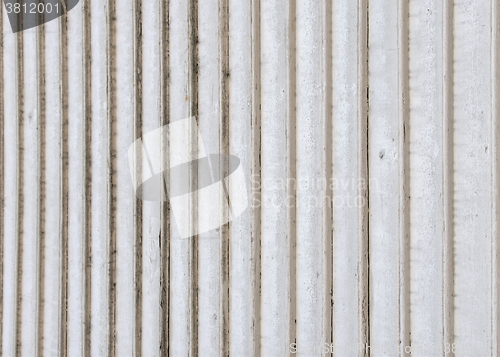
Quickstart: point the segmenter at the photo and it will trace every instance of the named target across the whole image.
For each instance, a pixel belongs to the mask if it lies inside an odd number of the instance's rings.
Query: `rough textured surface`
[[[497,0],[157,0],[81,0],[69,13],[41,26],[12,34],[5,6],[0,7],[0,202],[0,300],[1,356],[292,356],[401,356],[480,356],[499,356],[499,146],[500,14]],[[194,116],[207,153],[237,155],[245,174],[250,205],[242,215],[218,229],[187,239],[181,237],[169,203],[137,200],[129,171],[128,149],[132,143],[153,129]],[[201,225],[224,204],[202,193],[189,196],[189,209],[177,216],[186,225]],[[168,138],[161,162],[190,160],[181,137]],[[229,180],[226,188],[230,198],[240,194],[242,188]],[[183,183],[167,174],[167,191]]]

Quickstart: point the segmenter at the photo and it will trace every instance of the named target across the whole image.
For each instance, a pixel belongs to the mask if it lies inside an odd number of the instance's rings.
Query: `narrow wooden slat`
[[[143,201],[142,220],[143,224],[142,241],[143,246],[142,265],[142,352],[143,356],[159,356],[160,330],[160,260],[161,218],[161,201]],[[142,29],[143,33],[142,40],[142,130],[145,135],[161,126],[161,67],[161,63],[160,2],[144,0],[142,4]],[[159,149],[160,142],[148,142],[144,141],[150,154]]]
[[[23,140],[18,143],[23,156],[23,164],[21,168],[23,191],[22,232],[19,233],[22,237],[22,273],[21,320],[19,333],[22,355],[35,355],[40,352],[39,319],[39,313],[44,304],[40,302],[39,289],[44,286],[39,280],[39,264],[42,257],[40,241],[40,170],[40,132],[45,124],[41,122],[40,64],[39,30],[41,31],[39,27],[25,30],[22,35],[23,39],[23,125]]]
[[[87,229],[88,225],[86,212],[90,198],[86,196],[86,172],[88,168],[86,164],[86,140],[88,128],[88,114],[85,104],[88,99],[86,83],[89,79],[85,64],[85,58],[86,42],[90,40],[85,38],[85,4],[83,0],[79,5],[68,14],[68,68],[72,69],[68,71],[68,115],[70,119],[68,125],[68,165],[68,183],[69,187],[68,198],[68,229],[71,235],[68,246],[68,354],[76,356],[84,356],[88,348],[85,337],[86,307],[91,302],[86,300],[86,250],[89,233]]]
[[[186,201],[185,207],[191,208],[179,213],[181,218],[174,218],[175,211],[172,216],[170,248],[170,310],[169,325],[170,335],[169,350],[172,355],[194,355],[197,348],[197,330],[196,319],[197,315],[196,290],[197,279],[196,274],[197,267],[196,256],[197,252],[196,241],[190,238],[183,239],[179,230],[179,226],[190,227],[194,224],[192,213],[193,208]],[[197,3],[177,0],[170,0],[169,5],[169,46],[170,100],[169,104],[170,112],[170,124],[197,114],[193,112],[196,92],[192,86],[196,83],[193,59],[195,55],[193,46],[195,40],[192,36],[195,32],[197,16],[195,8]],[[190,161],[191,157],[186,157],[186,145],[192,145],[192,143],[183,142],[181,137],[169,137],[169,150],[170,162],[175,158],[181,158],[185,161]],[[170,177],[168,183],[170,191],[180,184],[179,178]]]
[[[62,280],[54,277],[62,277],[63,237],[63,228],[62,224],[63,208],[62,194],[63,182],[63,164],[62,155],[63,143],[62,130],[63,126],[62,87],[62,43],[60,18],[44,24],[45,49],[44,53],[45,77],[45,134],[43,138],[44,142],[44,152],[42,157],[44,168],[44,201],[45,209],[43,230],[45,231],[44,238],[45,243],[43,253],[45,257],[43,270],[44,274],[42,278],[44,282],[43,337],[43,356],[57,355],[61,345],[62,313],[64,306],[62,300],[63,285]]]
[[[135,292],[134,285],[135,269],[134,258],[135,226],[136,220],[134,216],[136,212],[134,191],[131,182],[131,176],[127,154],[129,147],[135,139],[135,118],[134,114],[135,98],[134,74],[135,56],[135,10],[133,0],[121,1],[117,7],[116,42],[121,45],[116,48],[116,113],[117,127],[116,136],[117,150],[116,173],[117,177],[116,198],[116,214],[117,282],[116,291],[117,295],[116,312],[116,356],[133,356],[135,341]]]
[[[3,268],[2,285],[3,292],[2,309],[2,356],[14,356],[16,352],[16,342],[17,318],[18,264],[19,214],[20,205],[19,196],[19,172],[20,168],[19,157],[19,125],[21,120],[19,107],[20,103],[19,92],[19,71],[22,66],[19,62],[18,39],[19,35],[12,32],[6,12],[2,10],[2,24],[3,44],[2,49],[3,71],[3,121],[4,149],[3,186],[4,191],[2,231],[4,236],[3,249],[3,257],[11,257],[7,259],[2,259]]]
[[[68,198],[68,227],[71,237],[68,242],[68,354],[76,356],[88,356],[90,347],[86,333],[89,329],[87,315],[91,303],[87,299],[90,288],[86,283],[90,281],[90,276],[87,276],[86,262],[88,245],[90,241],[90,237],[88,216],[90,199],[87,188],[89,171],[87,152],[89,143],[88,139],[90,113],[86,105],[89,100],[88,91],[90,79],[87,71],[88,63],[86,50],[90,39],[86,35],[87,28],[85,10],[89,4],[82,0],[80,4],[68,14],[68,69],[68,104],[68,115],[70,119],[68,123],[68,183],[69,187]]]
[[[110,224],[109,208],[110,190],[109,156],[110,150],[108,98],[108,29],[107,16],[109,7],[108,0],[92,1],[90,10],[91,18],[91,86],[92,116],[92,143],[91,150],[92,168],[91,215],[92,219],[91,234],[92,239],[91,248],[91,311],[92,315],[91,324],[91,355],[104,355],[108,354],[109,340],[109,258]]]

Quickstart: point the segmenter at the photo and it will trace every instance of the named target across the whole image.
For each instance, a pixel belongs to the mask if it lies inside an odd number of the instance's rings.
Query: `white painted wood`
[[[2,324],[2,356],[14,356],[16,352],[17,311],[18,271],[19,217],[19,172],[20,168],[19,157],[19,124],[21,120],[18,108],[19,104],[18,91],[20,84],[18,80],[18,73],[20,66],[18,59],[18,35],[12,32],[6,11],[2,11],[3,33],[3,44],[2,48],[3,64],[3,110],[4,142],[4,174],[3,178],[4,186],[3,220],[2,225],[4,238],[3,243],[3,253],[6,258],[2,258],[3,270],[3,298],[2,305],[3,309]]]
[[[297,338],[298,356],[312,355],[310,352],[300,351],[301,346],[305,348],[313,347],[315,356],[322,355],[321,344],[331,342],[331,247],[332,243],[330,197],[328,182],[331,175],[331,148],[327,137],[330,130],[330,101],[327,97],[327,82],[325,74],[329,67],[327,50],[329,46],[325,44],[330,25],[327,16],[328,2],[310,0],[296,3],[296,44],[297,48],[296,59],[296,153],[297,202],[296,207],[296,299]]]
[[[451,317],[453,313],[447,304],[452,292],[448,283],[453,278],[448,270],[453,261],[449,245],[452,238],[452,192],[450,192],[453,176],[450,165],[452,164],[449,155],[451,142],[452,118],[450,111],[450,96],[452,89],[448,80],[451,68],[450,57],[447,37],[452,23],[449,2],[435,1],[410,1],[409,59],[410,111],[409,123],[410,127],[410,178],[411,294],[411,318],[412,356],[426,356],[442,352],[447,344],[453,344],[453,334],[448,330],[453,329]]]
[[[227,333],[228,281],[226,264],[228,232],[227,226],[205,232],[203,228],[207,226],[209,219],[213,216],[209,213],[215,211],[221,217],[226,217],[230,214],[226,201],[225,195],[214,196],[211,191],[198,190],[198,224],[200,228],[200,235],[191,239],[198,239],[198,282],[199,286],[198,297],[199,326],[198,335],[198,352],[200,356],[218,356],[227,355]],[[199,118],[198,122],[201,139],[207,154],[228,154],[227,144],[228,122],[227,113],[224,109],[226,98],[226,65],[227,49],[224,43],[227,33],[224,28],[227,15],[227,1],[210,0],[198,3],[198,34],[199,38],[198,51],[199,60],[198,75],[198,108]],[[200,182],[207,173],[199,170]],[[211,162],[212,168],[217,163]],[[170,180],[177,180],[174,176]]]
[[[332,39],[333,79],[332,150],[333,176],[329,184],[332,188],[333,228],[333,335],[334,351],[336,355],[346,355],[354,347],[365,346],[368,342],[368,268],[367,264],[368,244],[368,229],[367,222],[368,212],[367,137],[367,107],[366,103],[367,67],[366,59],[367,54],[366,41],[367,3],[363,1],[340,0],[333,2]]]
[[[455,201],[455,334],[456,356],[481,355],[490,355],[494,337],[492,335],[492,317],[499,312],[493,310],[492,261],[492,244],[498,237],[494,237],[492,229],[493,222],[492,207],[496,192],[492,191],[492,158],[498,154],[492,152],[492,137],[493,123],[499,119],[492,111],[493,81],[491,48],[492,44],[491,1],[481,0],[474,0],[455,4],[454,21],[455,30],[454,63],[454,119],[455,133],[454,151],[455,173],[454,183]]]
[[[188,212],[182,212],[183,222],[173,221],[171,226],[170,257],[170,289],[169,350],[171,355],[190,355],[196,349],[195,338],[195,327],[193,323],[193,289],[192,272],[194,268],[192,258],[192,239],[182,239],[177,228],[181,224],[189,225],[191,217]],[[170,110],[170,122],[174,122],[191,116],[190,102],[192,98],[190,77],[191,73],[190,24],[190,13],[188,1],[172,0],[169,4],[169,38]],[[188,162],[189,158],[183,157],[182,147],[187,144],[176,137],[169,137],[169,158],[182,157]],[[169,180],[170,189],[175,188],[175,181]]]
[[[407,119],[406,106],[409,100],[406,94],[407,72],[406,41],[407,37],[406,24],[407,14],[404,1],[374,0],[369,2],[369,96],[369,171],[371,183],[369,188],[370,212],[369,222],[370,256],[370,339],[371,353],[375,355],[397,356],[400,343],[403,348],[409,345],[408,316],[408,270],[407,199],[407,163],[405,152],[407,145],[404,126]]]
[[[85,275],[85,241],[88,234],[85,227],[86,223],[86,218],[85,214],[87,201],[85,194],[86,131],[91,129],[86,126],[86,116],[85,101],[86,97],[85,84],[86,79],[89,74],[85,72],[85,48],[84,1],[80,1],[76,8],[68,13],[68,68],[72,68],[68,73],[68,115],[70,119],[68,125],[68,229],[69,233],[68,248],[68,306],[68,320],[67,324],[68,338],[68,354],[72,356],[83,356],[90,346],[86,346],[85,339],[85,292],[86,288]]]
[[[292,99],[295,94],[292,73],[293,67],[291,45],[293,38],[288,37],[292,26],[291,20],[293,11],[288,1],[261,1],[260,8],[261,97],[261,177],[253,177],[255,188],[261,195],[260,201],[253,200],[252,204],[261,208],[261,258],[260,341],[261,355],[266,356],[289,355],[289,344],[294,342],[295,337],[294,310],[294,299],[293,259],[295,232],[292,215],[295,211],[295,194],[292,180],[294,168],[291,164],[294,158],[295,116]]]
[[[110,229],[109,206],[109,142],[110,144],[108,101],[108,27],[107,23],[108,7],[107,0],[98,0],[91,3],[91,64],[92,140],[91,148],[92,170],[92,182],[91,213],[92,221],[91,232],[92,236],[91,247],[91,326],[91,352],[93,356],[108,354],[109,340],[109,251]]]
[[[135,79],[137,50],[135,44],[135,2],[131,0],[124,0],[116,8],[117,15],[116,30],[116,41],[119,45],[116,49],[116,149],[117,188],[116,195],[116,286],[116,356],[135,356],[136,315],[135,286],[135,239],[137,230],[136,223],[136,200],[132,186],[128,158],[128,151],[130,144],[136,139],[135,94],[136,88]]]
[[[258,320],[259,316],[259,307],[260,225],[260,207],[256,203],[260,198],[260,192],[256,186],[260,181],[260,165],[257,155],[260,143],[259,92],[259,48],[258,37],[259,15],[259,1],[229,0],[229,123],[230,133],[229,140],[230,154],[238,157],[245,172],[246,186],[250,199],[250,206],[243,215],[232,221],[229,226],[230,246],[229,253],[229,315],[230,319],[229,330],[229,353],[234,356],[260,355],[260,337]],[[235,197],[237,188],[229,181],[229,197]]]
[[[499,6],[495,0],[433,0],[235,1],[140,1],[82,0],[66,17],[13,35],[3,4],[2,83],[3,166],[2,238],[2,355],[49,356],[186,356],[203,355],[258,356],[321,355],[326,347],[336,356],[400,356],[399,347],[411,347],[413,356],[449,356],[454,343],[456,356],[498,356],[499,197],[498,192]],[[141,168],[159,170],[206,154],[231,154],[240,158],[250,205],[242,215],[213,231],[202,231],[214,217],[224,215],[225,202],[202,192],[153,203],[136,199],[129,164]],[[151,132],[168,123],[184,130],[173,129],[150,147]],[[230,198],[234,204],[245,194],[235,179],[227,179]],[[166,177],[171,193],[196,176],[196,169],[189,178]],[[68,229],[67,271],[63,271],[64,233]],[[129,161],[129,145],[147,149]],[[68,154],[67,178],[64,166]]]
[[[44,25],[45,29],[45,56],[44,60],[45,70],[45,137],[40,139],[45,140],[45,154],[44,158],[46,167],[45,176],[45,225],[41,228],[45,231],[44,264],[44,273],[42,278],[44,286],[43,331],[43,356],[58,356],[61,339],[62,315],[62,283],[63,235],[62,218],[63,212],[62,191],[63,187],[62,136],[62,121],[63,117],[62,98],[62,51],[61,24],[59,18]]]
[[[22,239],[22,265],[21,280],[22,284],[21,319],[22,330],[20,331],[21,351],[22,356],[32,356],[39,353],[39,331],[38,327],[40,315],[39,304],[39,298],[40,278],[39,274],[40,242],[40,188],[39,184],[40,174],[40,140],[39,131],[41,122],[39,85],[40,67],[40,54],[38,46],[38,32],[41,28],[32,28],[24,31],[22,35],[23,45],[23,115],[22,134],[23,163],[21,174],[23,182],[23,207],[20,216],[22,220],[22,231],[20,235]]]
[[[159,245],[161,225],[161,201],[143,201],[142,212],[143,233],[142,238],[142,350],[143,356],[159,356],[160,326],[160,284],[160,252]],[[142,2],[143,20],[142,55],[142,129],[145,134],[161,126],[161,90],[160,86],[161,70],[160,13],[160,1],[153,2],[147,0]]]

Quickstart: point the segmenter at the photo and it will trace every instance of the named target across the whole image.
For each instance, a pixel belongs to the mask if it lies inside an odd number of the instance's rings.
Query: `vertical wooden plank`
[[[19,145],[20,140],[19,125],[21,121],[20,108],[21,99],[18,95],[20,86],[19,75],[22,65],[18,60],[20,54],[18,50],[18,35],[12,32],[6,11],[2,10],[2,24],[3,44],[2,48],[3,70],[3,119],[4,151],[3,184],[4,194],[2,227],[4,236],[3,249],[3,256],[11,258],[2,260],[3,268],[3,277],[2,281],[3,295],[2,306],[3,310],[2,319],[2,356],[14,356],[16,352],[17,311],[18,269],[19,219],[20,202],[19,191],[19,180],[20,168]]]
[[[297,100],[296,143],[297,196],[296,217],[296,275],[297,343],[299,355],[323,355],[324,342],[331,342],[331,283],[332,255],[331,208],[331,195],[329,183],[331,176],[331,140],[329,136],[331,132],[331,94],[327,80],[331,65],[329,58],[331,49],[328,36],[331,26],[329,15],[331,10],[327,1],[306,0],[296,3],[297,28],[296,41],[297,50],[296,77]]]
[[[87,261],[91,235],[89,217],[91,197],[89,188],[90,170],[88,153],[90,149],[89,135],[90,131],[90,109],[87,105],[90,101],[90,80],[88,52],[90,40],[90,34],[86,14],[89,4],[86,0],[82,0],[68,15],[68,114],[69,118],[68,129],[68,183],[69,187],[68,200],[68,228],[71,238],[68,243],[68,354],[74,356],[88,356],[90,352],[90,341],[86,331],[90,331],[89,320],[90,300],[88,300],[91,286],[87,284],[90,280],[87,267]]]
[[[127,154],[129,147],[135,139],[135,127],[136,123],[135,112],[135,57],[136,53],[135,40],[135,8],[133,0],[125,0],[116,6],[117,15],[116,30],[116,118],[117,122],[116,141],[117,148],[116,171],[116,215],[117,281],[116,292],[117,296],[116,307],[116,356],[133,356],[135,341],[135,307],[136,309],[134,282],[134,248],[136,228],[136,212],[134,191],[131,183],[128,158]]]
[[[411,285],[411,307],[412,355],[421,356],[440,354],[453,343],[453,312],[450,298],[453,293],[453,277],[451,272],[453,267],[452,242],[453,229],[452,203],[453,197],[451,192],[453,175],[452,166],[452,88],[451,84],[452,68],[451,60],[452,52],[450,38],[452,27],[452,4],[448,1],[428,1],[410,1],[409,59],[410,89],[410,171],[411,183],[410,187]]]
[[[491,275],[493,271],[492,252],[493,243],[496,238],[492,229],[495,197],[492,166],[494,156],[492,139],[496,118],[492,107],[494,78],[492,56],[492,14],[491,1],[483,0],[455,3],[454,20],[455,34],[454,38],[455,138],[454,148],[455,170],[454,190],[455,194],[455,336],[457,356],[479,355],[492,355],[493,340],[492,329],[493,308],[492,304],[493,290]]]
[[[369,5],[369,46],[370,50],[369,61],[369,170],[371,183],[369,188],[370,210],[369,224],[370,228],[370,331],[371,353],[392,356],[398,355],[398,348],[409,346],[409,323],[408,208],[408,163],[407,156],[408,146],[407,137],[409,128],[407,124],[408,109],[407,32],[407,2],[400,0],[370,0]]]
[[[197,238],[182,239],[179,226],[190,227],[195,223],[193,219],[193,203],[186,202],[187,211],[177,212],[178,216],[173,221],[171,227],[170,256],[170,335],[169,350],[172,355],[195,355],[197,350],[197,282],[196,270]],[[193,61],[196,56],[195,51],[196,40],[195,36],[197,16],[196,12],[197,2],[193,1],[189,2],[176,0],[171,0],[169,10],[169,38],[170,104],[170,124],[183,119],[196,115],[196,65]],[[175,159],[187,162],[192,159],[191,155],[187,155],[186,147],[190,147],[194,142],[184,142],[182,137],[171,136],[168,143],[170,162]],[[168,182],[170,190],[181,184],[179,178],[170,177]],[[191,128],[192,132],[198,128]]]
[[[295,291],[295,282],[293,277],[295,253],[295,229],[294,225],[295,201],[294,179],[295,175],[295,151],[294,147],[295,135],[295,106],[293,34],[295,2],[277,0],[260,2],[260,20],[261,36],[260,40],[261,68],[260,76],[261,86],[261,177],[257,179],[256,187],[261,190],[261,202],[251,204],[261,204],[261,272],[260,327],[261,331],[260,342],[262,355],[281,355],[285,356],[289,354],[289,344],[295,342],[295,305],[294,301]]]
[[[40,242],[40,187],[39,183],[40,173],[40,132],[43,128],[41,113],[40,72],[40,59],[39,34],[40,28],[36,27],[23,31],[23,114],[23,139],[18,144],[23,156],[23,163],[21,170],[23,189],[22,230],[22,266],[22,271],[18,273],[22,278],[21,317],[20,346],[22,354],[27,356],[39,353],[40,342],[39,329],[39,307],[44,307],[40,303],[39,289],[44,286],[39,282]]]
[[[338,355],[344,355],[358,351],[358,355],[364,355],[361,346],[369,345],[368,316],[368,231],[367,220],[368,216],[367,131],[367,2],[363,0],[354,2],[350,0],[333,1],[333,97],[333,154],[333,176],[331,181],[333,209],[333,302],[333,336],[334,352]]]
[[[108,353],[109,339],[109,261],[110,223],[109,209],[110,187],[109,159],[110,143],[109,133],[108,80],[108,31],[107,16],[109,7],[108,0],[94,0],[91,5],[90,11],[91,17],[91,58],[92,134],[92,200],[91,204],[92,224],[92,244],[91,249],[92,269],[91,292],[91,308],[92,314],[91,327],[91,355],[104,355]]]
[[[260,95],[259,71],[260,65],[258,34],[259,26],[259,1],[251,1],[229,0],[229,7],[229,125],[231,133],[229,137],[230,154],[238,157],[244,170],[250,206],[243,215],[230,223],[229,262],[230,269],[229,288],[229,355],[260,355],[260,328],[259,324],[260,314],[259,308],[260,286],[260,192],[260,180],[260,113],[259,109]],[[229,182],[229,197],[238,197],[240,188]]]
[[[198,353],[207,356],[219,356],[228,354],[228,259],[228,226],[226,225],[206,232],[204,227],[208,226],[213,212],[223,218],[230,214],[225,195],[214,195],[212,191],[200,189],[198,194],[200,235],[193,239],[199,239],[198,267],[199,273],[199,312]],[[198,101],[200,135],[206,152],[210,157],[212,170],[224,172],[225,167],[214,162],[212,154],[227,154],[230,131],[228,117],[227,76],[229,75],[227,65],[227,18],[228,14],[227,1],[210,0],[198,2],[199,64]],[[201,168],[198,173],[200,183],[208,173]],[[218,173],[213,172],[213,176],[219,176]],[[217,157],[220,164],[224,161]]]
[[[90,197],[86,196],[89,171],[87,153],[89,143],[86,139],[90,129],[88,125],[90,113],[86,106],[89,101],[88,90],[89,75],[87,71],[88,63],[86,50],[91,38],[86,38],[86,17],[85,13],[88,3],[83,0],[68,14],[68,113],[69,118],[68,129],[68,151],[69,156],[68,167],[68,183],[69,187],[68,200],[68,228],[71,238],[68,243],[68,354],[76,356],[88,355],[89,346],[86,337],[87,321],[86,316],[87,308],[91,304],[86,299],[90,286],[85,286],[90,277],[86,275],[86,252],[90,234],[88,230],[88,216]]]
[[[160,329],[159,321],[160,313],[159,305],[160,299],[160,273],[161,201],[143,201],[143,213],[142,220],[143,226],[142,241],[143,245],[142,266],[142,355],[155,357],[159,355]],[[145,135],[161,126],[161,72],[161,51],[160,2],[144,0],[142,4],[142,108],[142,130]],[[153,155],[152,151],[160,149],[159,147],[151,148],[149,144],[157,146],[162,143],[156,142],[147,143],[144,141],[151,156]]]
[[[45,167],[43,180],[44,180],[45,207],[44,222],[44,247],[42,247],[45,258],[42,278],[44,282],[43,297],[44,302],[43,317],[43,355],[48,356],[58,353],[61,344],[62,312],[63,307],[62,300],[62,293],[63,289],[62,282],[58,277],[62,277],[62,261],[63,253],[62,249],[63,237],[62,217],[63,213],[62,194],[62,154],[62,124],[63,115],[62,100],[62,51],[61,22],[59,18],[44,24],[45,50],[44,57],[45,73],[45,120],[44,153],[42,158]]]

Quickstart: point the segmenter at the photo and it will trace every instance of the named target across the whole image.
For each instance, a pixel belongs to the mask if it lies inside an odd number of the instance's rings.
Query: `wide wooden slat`
[[[450,36],[452,30],[451,5],[449,1],[437,1],[419,2],[410,2],[410,28],[409,35],[410,61],[409,65],[410,89],[410,183],[411,285],[411,311],[412,355],[425,356],[439,352],[448,344],[453,344],[453,311],[450,299],[453,293],[452,277],[453,257],[452,253],[453,225],[452,160],[453,146],[452,105],[451,101],[453,90],[450,79],[452,72]]]
[[[370,215],[369,219],[370,289],[370,344],[372,353],[393,356],[398,355],[398,348],[410,347],[409,332],[409,273],[408,190],[409,186],[408,157],[408,134],[411,129],[408,124],[408,15],[405,1],[393,0],[377,0],[369,2],[369,86],[369,120],[368,124],[369,136],[369,173],[370,177],[369,194]]]
[[[294,300],[294,264],[295,228],[293,222],[295,199],[295,193],[292,185],[295,169],[293,165],[295,154],[294,146],[295,136],[295,114],[293,109],[295,92],[292,73],[293,65],[292,39],[287,36],[293,29],[292,15],[295,10],[292,2],[277,1],[260,2],[260,28],[261,32],[260,49],[261,59],[260,78],[261,92],[260,96],[261,114],[261,174],[251,178],[254,188],[261,196],[250,202],[261,209],[260,251],[261,257],[260,339],[261,355],[287,355],[289,350],[288,345],[295,341]]]
[[[212,191],[200,190],[198,194],[198,219],[199,235],[190,239],[199,239],[198,248],[198,307],[199,311],[198,354],[205,356],[215,356],[228,355],[228,272],[228,229],[225,227],[207,232],[204,228],[214,216],[210,213],[215,211],[220,218],[224,219],[231,213],[227,206],[225,195],[214,195]],[[228,65],[227,67],[228,49],[227,19],[228,13],[227,1],[210,0],[198,3],[198,34],[199,38],[198,51],[198,96],[199,132],[207,155],[220,154],[228,154],[228,145],[230,133],[227,106],[228,102],[227,85]],[[212,171],[219,160],[224,157],[210,156]],[[198,172],[198,183],[209,174],[201,168]],[[219,172],[224,172],[228,169],[220,164]]]
[[[229,98],[229,153],[239,158],[246,177],[246,189],[250,198],[250,208],[229,225],[229,267],[229,315],[230,319],[229,330],[229,355],[260,355],[259,324],[254,323],[260,318],[258,287],[260,282],[259,270],[260,262],[260,208],[257,203],[260,199],[260,192],[256,186],[260,183],[260,163],[258,157],[260,145],[260,119],[259,104],[260,100],[259,77],[259,44],[257,43],[259,19],[259,2],[254,0],[242,3],[238,0],[229,0]],[[229,181],[229,198],[240,195],[241,186]]]
[[[492,159],[495,155],[492,137],[495,123],[498,119],[492,109],[494,74],[492,60],[491,1],[475,0],[465,3],[455,3],[454,22],[455,29],[454,60],[454,173],[454,202],[455,225],[454,229],[455,281],[455,340],[458,356],[477,355],[492,355],[493,338],[492,331],[493,316],[499,312],[493,310],[493,299],[492,272],[494,271],[492,255],[493,242],[498,238],[493,236],[494,215],[492,210],[497,192],[493,191]]]
[[[331,130],[330,109],[331,103],[328,91],[329,80],[327,74],[330,66],[327,35],[331,27],[327,1],[299,1],[296,5],[297,20],[296,25],[296,89],[296,176],[297,181],[296,190],[296,284],[295,288],[296,300],[297,338],[298,354],[302,356],[311,355],[305,350],[300,352],[301,348],[315,348],[314,355],[319,356],[323,352],[319,348],[323,343],[331,341],[331,289],[332,246],[330,185],[331,171],[331,141],[327,138]]]
[[[333,311],[333,332],[334,352],[339,355],[344,355],[354,346],[366,346],[368,342],[368,255],[368,189],[369,181],[367,169],[367,101],[366,97],[367,73],[367,50],[366,46],[367,24],[367,3],[363,1],[346,1],[333,1],[333,37],[332,41],[333,69],[333,89],[332,140],[333,174],[331,182],[333,209]]]
[[[22,355],[37,355],[41,346],[41,337],[39,333],[41,325],[40,316],[44,305],[40,301],[40,289],[43,289],[43,280],[40,280],[40,266],[43,261],[44,249],[40,225],[42,218],[40,190],[40,148],[41,142],[40,133],[44,128],[45,124],[42,120],[42,98],[40,73],[43,60],[41,62],[40,27],[26,30],[22,33],[23,69],[22,76],[23,95],[22,99],[23,113],[19,146],[21,150],[22,160],[20,179],[22,186],[22,205],[19,213],[21,224],[20,238],[21,260],[19,278],[21,284],[20,299],[20,318],[19,322],[22,329],[18,335]]]

